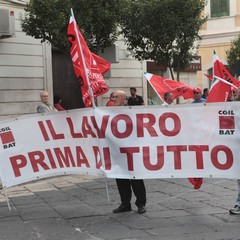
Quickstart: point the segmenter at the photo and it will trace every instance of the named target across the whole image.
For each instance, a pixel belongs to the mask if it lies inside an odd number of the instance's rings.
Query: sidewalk
[[[141,215],[137,214],[137,207],[132,203],[133,212],[115,214],[111,211],[121,203],[114,179],[107,179],[110,201],[108,202],[104,179],[97,178],[90,176],[71,175],[52,178],[6,189],[12,208],[9,212],[4,196],[0,193],[0,240],[125,240],[235,240],[240,239],[240,216],[229,215],[228,211],[235,203],[237,192],[237,180],[215,179],[204,179],[204,183],[199,191],[194,189],[187,179],[163,179],[145,180],[147,195],[147,212]],[[134,204],[135,196],[132,201]]]

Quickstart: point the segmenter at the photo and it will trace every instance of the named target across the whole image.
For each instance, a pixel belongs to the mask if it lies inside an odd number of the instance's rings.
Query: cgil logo
[[[4,149],[9,149],[7,148],[15,147],[15,140],[11,130],[9,127],[5,127],[0,129],[0,136],[3,146]]]
[[[234,114],[233,110],[221,110],[218,112],[219,116],[219,135],[233,135],[235,131],[235,121]]]

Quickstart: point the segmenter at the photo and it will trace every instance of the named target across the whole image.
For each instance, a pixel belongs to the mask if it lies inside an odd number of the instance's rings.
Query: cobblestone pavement
[[[106,189],[105,180],[90,176],[70,175],[46,179],[6,189],[7,194],[10,200],[11,211],[9,211],[2,189],[0,196],[0,240],[116,240],[214,240],[235,240],[240,239],[240,215],[229,215],[228,210],[234,205],[237,193],[237,180],[215,179],[204,179],[204,183],[200,190],[194,190],[191,184],[185,179],[145,180],[147,192],[147,212],[141,215],[137,213],[137,209],[134,203],[135,196],[132,200],[133,211],[125,213],[113,214],[112,210],[120,205],[119,196],[114,179],[107,179],[109,202]]]

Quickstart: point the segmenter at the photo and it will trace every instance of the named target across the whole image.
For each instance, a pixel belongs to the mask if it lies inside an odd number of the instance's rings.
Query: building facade
[[[26,3],[25,1],[0,1],[0,17],[2,17],[5,10],[9,10],[14,17],[15,34],[10,35],[1,32],[0,41],[0,111],[1,109],[0,120],[8,119],[17,116],[28,114],[36,113],[36,108],[39,102],[39,94],[43,89],[47,89],[51,95],[53,91],[52,86],[52,75],[51,52],[51,46],[46,43],[41,43],[40,41],[28,36],[21,30],[20,21],[20,15],[24,13],[24,7]],[[2,18],[0,25],[3,29],[3,20]]]
[[[14,36],[9,37],[0,36],[0,120],[11,118],[17,116],[36,113],[36,108],[39,102],[39,93],[44,89],[49,91],[51,100],[53,95],[61,90],[61,81],[57,82],[55,72],[58,72],[58,65],[55,66],[56,59],[64,65],[65,59],[60,60],[59,54],[53,54],[51,45],[47,43],[41,43],[41,41],[28,36],[21,30],[20,21],[20,15],[24,13],[24,9],[25,5],[28,0],[10,0],[6,1],[0,0],[0,9],[3,8],[13,10],[15,18],[15,32]],[[205,11],[209,18],[200,33],[202,39],[198,42],[198,46],[199,63],[202,67],[181,72],[180,77],[181,81],[193,87],[209,88],[210,84],[203,73],[210,73],[213,63],[212,58],[214,49],[220,58],[226,65],[226,51],[230,46],[232,40],[237,37],[240,31],[240,1],[236,0],[209,0],[206,6]],[[98,106],[105,106],[111,92],[120,89],[126,91],[129,95],[129,87],[137,87],[137,94],[142,95],[146,104],[161,104],[162,102],[142,75],[143,71],[149,72],[161,75],[165,77],[170,77],[168,69],[157,67],[153,67],[153,63],[146,61],[139,61],[133,58],[131,54],[128,50],[123,37],[120,36],[115,45],[114,51],[117,56],[112,62],[112,66],[110,71],[105,78],[109,87],[109,92],[98,98]],[[74,83],[68,81],[68,74],[66,73],[64,85],[62,88],[66,93],[66,87]],[[190,100],[186,101],[180,98],[180,103],[189,103]],[[71,71],[70,62],[67,62],[68,67],[67,71]],[[71,94],[71,89],[68,90],[67,95]],[[79,86],[73,86],[74,89]]]
[[[205,8],[205,13],[208,17],[207,21],[200,32],[201,39],[199,42],[198,55],[201,56],[202,66],[202,71],[199,71],[197,78],[199,86],[205,88],[209,88],[210,84],[208,79],[203,74],[211,74],[213,65],[213,50],[215,50],[220,60],[227,66],[226,56],[226,52],[230,47],[231,43],[240,33],[240,0],[209,0]]]

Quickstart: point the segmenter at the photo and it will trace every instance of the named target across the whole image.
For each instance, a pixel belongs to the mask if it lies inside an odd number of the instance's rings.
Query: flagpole
[[[229,82],[224,79],[221,78],[217,76],[212,76],[215,78],[216,78],[222,82],[224,82],[224,83],[229,85],[237,89],[239,88],[233,84]]]
[[[74,28],[77,38],[78,43],[80,50],[81,55],[85,74],[87,82],[90,95],[92,103],[93,108],[97,108],[96,107],[94,99],[93,91],[91,87],[91,85],[89,79],[87,70],[85,60],[83,53],[81,44],[77,29],[76,24],[75,18],[74,15],[72,7],[71,10],[71,15],[74,21]]]

